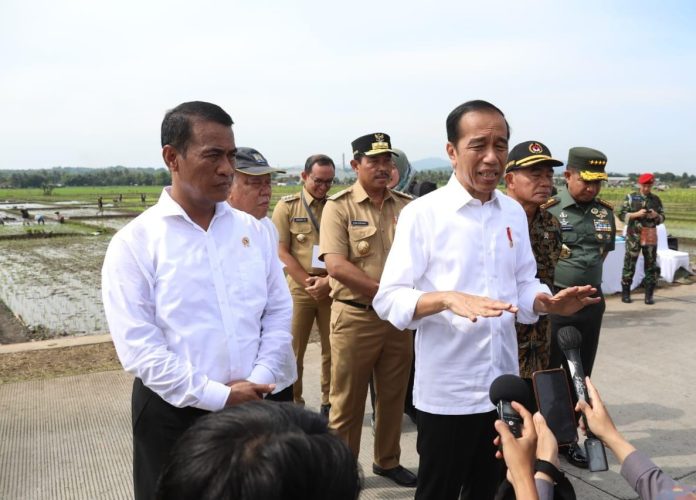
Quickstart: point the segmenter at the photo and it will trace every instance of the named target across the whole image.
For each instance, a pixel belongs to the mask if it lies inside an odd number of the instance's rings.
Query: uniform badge
[[[541,145],[535,142],[534,142],[529,145],[529,150],[530,152],[535,154],[539,154],[543,152],[543,149]]]
[[[305,240],[306,242],[306,235],[301,233],[297,235],[296,238],[298,242],[303,243]]]
[[[357,246],[358,253],[361,255],[365,255],[369,252],[370,246],[368,242],[366,241],[360,241]]]
[[[596,207],[594,207],[591,209],[591,213],[594,215],[597,215],[599,211]]]
[[[244,247],[249,247],[250,243],[250,242],[249,238],[245,236],[246,237],[243,237],[241,241]]]
[[[559,257],[562,259],[566,259],[570,257],[571,256],[571,252],[570,248],[566,245],[562,243],[561,251]]]

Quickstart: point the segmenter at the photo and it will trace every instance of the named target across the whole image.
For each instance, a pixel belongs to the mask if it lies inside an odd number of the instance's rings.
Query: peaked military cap
[[[575,169],[579,171],[581,179],[588,181],[606,180],[608,176],[605,170],[607,158],[602,152],[591,148],[583,147],[574,147],[569,150],[568,162],[567,160],[566,169]]]
[[[384,133],[378,132],[359,137],[351,143],[354,156],[358,154],[363,154],[367,156],[372,156],[384,153],[390,153],[395,156],[400,156],[391,147],[390,135]]]
[[[508,163],[506,164],[505,173],[534,166],[549,166],[554,167],[563,165],[562,161],[553,158],[549,149],[542,143],[538,141],[527,141],[516,145],[510,152],[508,156]]]
[[[238,148],[235,156],[236,162],[235,170],[248,175],[256,176],[274,173],[285,173],[285,171],[283,170],[271,167],[265,157],[255,149],[246,147]]]

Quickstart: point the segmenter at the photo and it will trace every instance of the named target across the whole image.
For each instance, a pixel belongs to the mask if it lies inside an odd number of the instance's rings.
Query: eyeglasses
[[[316,177],[310,176],[309,177],[315,184],[319,185],[323,185],[329,187],[333,184],[334,180],[334,178],[325,180],[314,178]]]

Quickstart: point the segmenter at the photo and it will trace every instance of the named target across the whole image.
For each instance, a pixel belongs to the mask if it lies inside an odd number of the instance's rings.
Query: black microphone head
[[[489,396],[491,401],[495,406],[500,401],[515,401],[521,404],[529,410],[530,406],[530,392],[528,387],[524,380],[515,375],[509,374],[505,374],[496,378],[492,383],[489,390]]]
[[[575,326],[566,326],[558,329],[557,340],[559,348],[563,351],[575,349],[580,349],[582,342],[582,334]]]

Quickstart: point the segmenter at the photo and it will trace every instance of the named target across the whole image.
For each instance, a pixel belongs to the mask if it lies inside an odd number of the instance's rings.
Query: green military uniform
[[[645,274],[644,282],[646,287],[655,286],[660,275],[660,269],[657,263],[657,245],[650,244],[641,246],[641,228],[654,228],[665,220],[664,210],[660,198],[652,193],[643,196],[640,192],[634,192],[627,195],[619,212],[619,218],[627,222],[624,265],[622,275],[622,285],[630,287],[634,276],[637,258],[642,250],[644,256]],[[629,213],[637,212],[642,209],[652,210],[660,216],[656,218],[643,217],[627,220]]]
[[[604,255],[610,251],[614,250],[616,229],[612,205],[598,198],[587,204],[578,204],[571,196],[567,190],[562,190],[547,204],[548,210],[560,221],[563,246],[559,260],[555,270],[555,284],[557,288],[565,288],[578,285],[590,284],[596,287],[601,286]]]
[[[321,380],[322,406],[329,405],[330,374],[331,368],[331,351],[329,338],[331,302],[330,296],[317,302],[306,292],[304,283],[298,283],[288,274],[287,279],[293,301],[292,333],[293,339],[293,348],[297,362],[298,377],[293,386],[294,401],[303,405],[303,361],[312,326],[315,322],[320,335],[321,353]],[[312,263],[313,252],[319,243],[319,225],[326,199],[320,200],[314,198],[304,187],[301,192],[283,197],[277,204],[273,212],[272,219],[278,231],[280,244],[286,244],[289,252],[310,276],[327,276],[326,268],[313,268]]]
[[[613,250],[616,230],[612,205],[596,197],[588,203],[577,203],[566,188],[551,199],[546,205],[548,211],[558,218],[561,228],[562,248],[554,275],[554,284],[556,290],[579,285],[591,285],[597,288],[601,299],[599,303],[587,306],[571,316],[550,315],[552,327],[551,366],[555,367],[566,364],[565,357],[558,347],[557,340],[558,330],[565,326],[574,326],[581,332],[583,340],[580,349],[582,363],[586,374],[591,375],[598,345],[603,314],[606,306],[601,289],[603,264],[605,255]],[[606,156],[599,151],[588,148],[571,148],[566,168],[571,171],[571,176],[577,174],[584,182],[594,182],[606,180],[607,176],[605,172]]]

